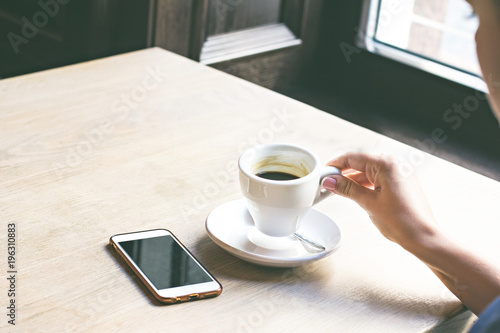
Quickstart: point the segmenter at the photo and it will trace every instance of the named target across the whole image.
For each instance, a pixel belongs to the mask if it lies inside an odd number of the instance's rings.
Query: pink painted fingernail
[[[324,178],[322,182],[322,186],[326,189],[330,191],[336,190],[335,189],[337,184],[337,180],[336,179],[327,177],[328,178]]]

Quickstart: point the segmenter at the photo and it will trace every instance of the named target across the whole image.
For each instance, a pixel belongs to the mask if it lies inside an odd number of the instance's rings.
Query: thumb
[[[363,186],[348,178],[341,176],[333,176],[324,178],[322,185],[325,189],[342,196],[353,200],[362,206],[368,200],[374,195],[373,191]]]

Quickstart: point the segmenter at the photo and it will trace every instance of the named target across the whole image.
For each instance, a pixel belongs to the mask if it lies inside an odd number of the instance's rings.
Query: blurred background
[[[478,23],[466,0],[3,0],[0,4],[0,78],[6,78],[136,50],[157,46],[276,91],[358,124],[439,156],[500,181],[500,130],[484,97],[484,87],[475,55],[474,34]],[[447,140],[426,145],[437,128],[444,134]]]

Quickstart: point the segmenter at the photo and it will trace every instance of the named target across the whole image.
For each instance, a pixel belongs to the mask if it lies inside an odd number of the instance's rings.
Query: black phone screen
[[[170,236],[160,236],[158,237],[126,241],[119,243],[124,250],[154,285],[158,290],[200,283],[214,281],[187,252]]]

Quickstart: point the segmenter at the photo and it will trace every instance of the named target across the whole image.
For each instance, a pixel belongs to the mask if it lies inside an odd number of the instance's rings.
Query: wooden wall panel
[[[259,26],[267,24],[278,23],[280,19],[281,0],[255,0],[249,1],[239,0],[231,1],[209,0],[207,30],[207,36],[210,36]]]
[[[281,91],[288,89],[292,85],[310,75],[314,63],[313,59],[320,45],[320,39],[321,17],[323,1],[316,0],[295,1],[295,5],[303,4],[302,18],[301,22],[296,22],[296,29],[300,31],[300,37],[303,44],[292,47],[281,49],[265,53],[253,55],[245,58],[231,60],[219,63],[211,64],[210,66],[274,90]]]
[[[156,0],[154,45],[174,52],[184,56],[189,56],[190,50],[190,35],[192,23],[193,0]]]

